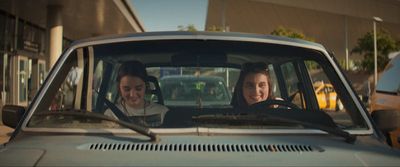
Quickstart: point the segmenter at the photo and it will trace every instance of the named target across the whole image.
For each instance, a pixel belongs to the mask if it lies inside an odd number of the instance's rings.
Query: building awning
[[[129,1],[123,0],[57,0],[4,0],[0,2],[0,9],[6,11],[6,12],[39,26],[39,27],[46,28],[47,22],[47,6],[56,5],[62,7],[63,27],[63,36],[69,39],[74,40],[101,35],[118,34],[141,32],[145,31],[141,23],[130,6]]]

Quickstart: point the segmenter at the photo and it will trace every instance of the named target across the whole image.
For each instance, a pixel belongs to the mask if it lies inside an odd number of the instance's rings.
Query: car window
[[[156,67],[152,68],[147,68],[149,74],[157,76],[160,84],[162,94],[165,101],[164,105],[171,106],[198,106],[200,105],[204,107],[209,106],[228,106],[231,101],[231,91],[229,87],[235,84],[239,71],[238,69],[230,68],[194,67]]]
[[[394,93],[397,94],[400,90],[400,77],[398,77],[400,73],[400,56],[396,56],[393,60],[391,60],[383,72],[382,72],[377,85],[377,91],[382,92],[390,93]]]
[[[272,89],[272,95],[275,97],[282,97],[280,88],[277,78],[274,67],[272,64],[269,64],[268,67],[268,69],[272,86],[271,91]]]
[[[257,43],[244,43],[213,41],[204,41],[200,45],[199,41],[171,40],[167,41],[124,42],[109,44],[91,45],[75,50],[66,57],[50,84],[48,90],[42,94],[44,100],[40,100],[27,127],[68,128],[108,128],[117,129],[124,128],[108,121],[92,119],[84,119],[73,116],[43,116],[47,113],[64,112],[85,112],[107,116],[107,111],[116,112],[111,110],[122,106],[122,98],[118,87],[117,74],[122,63],[129,61],[139,61],[143,63],[149,76],[154,77],[145,92],[145,98],[146,102],[165,106],[168,110],[163,118],[162,126],[156,128],[183,128],[204,127],[237,129],[292,129],[307,128],[277,121],[265,122],[263,117],[246,118],[232,123],[231,118],[219,117],[211,122],[197,122],[196,118],[202,118],[214,115],[228,116],[234,114],[241,116],[251,113],[272,112],[276,109],[280,111],[284,110],[283,114],[290,117],[297,116],[285,111],[295,110],[299,113],[317,113],[321,110],[327,117],[317,117],[307,120],[312,123],[329,118],[326,122],[332,120],[343,129],[366,128],[364,122],[353,122],[354,117],[360,118],[358,111],[353,102],[342,104],[342,97],[333,83],[339,80],[330,73],[325,73],[325,69],[333,69],[330,65],[321,66],[320,53],[298,52],[305,56],[294,55],[291,51],[279,52],[269,45]],[[271,82],[270,89],[274,98],[282,101],[283,106],[275,105],[263,107],[263,111],[257,111],[251,106],[244,108],[237,108],[233,105],[238,99],[233,96],[238,89],[239,77],[242,65],[251,62],[261,62],[265,63]],[[306,76],[311,76],[310,81],[305,81]],[[300,63],[304,65],[307,69],[301,69]],[[317,105],[312,106],[313,99]]]
[[[280,66],[285,84],[286,89],[289,97],[288,98],[291,102],[295,104],[299,107],[301,108],[305,108],[305,104],[303,94],[301,90],[299,88],[299,79],[296,73],[295,64],[294,66],[293,62],[287,62],[289,63],[285,63]]]
[[[351,118],[342,102],[341,98],[335,90],[334,86],[333,86],[331,81],[321,67],[320,64],[315,61],[305,61],[306,66],[313,85],[314,91],[317,101],[319,109],[329,114],[334,120],[337,124],[345,127],[354,126]]]
[[[56,93],[52,99],[50,110],[60,110],[68,108],[74,108],[75,106],[75,99],[77,95],[78,95],[76,90],[79,86],[83,86],[80,84],[82,81],[83,73],[83,68],[76,65],[73,65],[71,69],[69,71],[65,79],[62,83],[60,87],[56,92]]]

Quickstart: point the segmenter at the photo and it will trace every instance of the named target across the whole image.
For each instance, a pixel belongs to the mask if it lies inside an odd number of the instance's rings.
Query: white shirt
[[[119,109],[134,122],[140,124],[142,124],[146,126],[153,127],[160,126],[163,122],[164,117],[167,112],[169,109],[166,107],[162,105],[155,103],[150,103],[150,104],[145,107],[146,108],[137,109],[130,107],[127,105],[118,104],[115,106]],[[107,109],[104,114],[104,115],[112,117],[116,119],[118,119],[118,117],[113,113],[111,109]]]

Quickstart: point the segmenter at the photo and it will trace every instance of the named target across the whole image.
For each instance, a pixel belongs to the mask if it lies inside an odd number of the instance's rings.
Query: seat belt
[[[117,117],[120,120],[127,122],[133,122],[128,118],[130,117],[126,116],[118,107],[117,108],[115,104],[111,102],[107,99],[104,98],[106,97],[102,97],[107,106],[108,106]]]

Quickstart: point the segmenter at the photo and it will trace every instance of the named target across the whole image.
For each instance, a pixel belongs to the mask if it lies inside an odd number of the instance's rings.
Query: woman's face
[[[144,106],[145,87],[145,83],[141,78],[133,76],[123,76],[120,81],[119,88],[121,95],[123,99],[128,106],[135,108],[143,108]]]
[[[244,80],[243,87],[243,94],[244,98],[248,105],[250,105],[266,100],[268,97],[269,91],[268,78],[265,74],[261,73],[251,73],[247,74]]]

